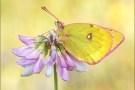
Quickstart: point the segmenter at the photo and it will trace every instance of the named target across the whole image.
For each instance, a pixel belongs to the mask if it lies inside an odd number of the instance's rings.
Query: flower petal
[[[83,72],[88,71],[88,69],[84,62],[79,61],[75,58],[73,56],[69,55],[72,59],[72,60],[76,66],[76,68],[74,68],[75,70],[79,72]]]
[[[51,54],[51,58],[54,60],[56,60],[56,50],[55,46],[52,46]]]
[[[69,71],[73,71],[73,68],[69,66],[68,65],[66,69]]]
[[[77,67],[75,68],[74,69],[79,72],[84,72],[88,71],[88,69],[86,65],[82,62],[76,61],[78,60],[73,60],[73,61]]]
[[[58,56],[57,58],[58,62],[61,67],[66,68],[67,66],[67,65],[63,57],[62,56]]]
[[[48,65],[46,67],[45,74],[48,78],[49,77],[53,74],[52,73],[53,66]]]
[[[54,60],[50,57],[49,57],[45,64],[46,64],[46,67],[45,74],[47,77],[51,76],[52,72],[53,65],[55,64],[56,60]]]
[[[56,50],[52,50],[51,54],[51,58],[54,60],[56,60]]]
[[[35,66],[33,70],[34,73],[38,73],[41,72],[42,68],[43,70],[44,64],[44,55],[40,55],[40,57]],[[33,61],[32,59],[31,61]]]
[[[27,76],[29,76],[33,74],[33,72],[32,72],[35,65],[36,64],[31,64],[33,65],[26,66],[24,70],[21,75],[22,77]]]
[[[57,73],[63,80],[68,81],[69,80],[69,76],[67,71],[66,68],[63,68],[58,65],[57,66],[56,70],[57,72]]]
[[[63,68],[63,72],[62,77],[63,80],[68,81],[69,80],[69,76],[66,68]]]
[[[68,66],[70,66],[74,68],[76,67],[76,66],[69,56],[66,54],[66,59],[65,59]]]
[[[47,61],[47,65],[53,66],[54,65],[56,61],[54,60],[50,57],[49,57]]]
[[[25,57],[26,59],[33,60],[33,59],[36,60],[38,59],[40,54],[41,54],[41,52],[37,50],[36,50],[32,52],[26,56]]]
[[[32,44],[35,40],[35,38],[34,37],[24,36],[18,35],[20,40],[25,44],[28,45]]]
[[[17,63],[17,64],[22,66],[26,66],[36,63],[36,60],[28,60],[24,58],[21,59],[15,62]]]
[[[22,57],[27,55],[33,51],[35,49],[29,46],[22,46],[24,47],[14,48],[13,47],[12,52],[16,55]]]
[[[28,60],[24,58],[20,58],[22,59],[16,61],[17,65],[19,63],[24,63]]]

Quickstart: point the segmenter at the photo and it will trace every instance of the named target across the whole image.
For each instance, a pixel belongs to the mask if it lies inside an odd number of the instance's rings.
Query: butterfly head
[[[56,28],[63,29],[64,27],[64,23],[60,21],[55,21]]]
[[[56,32],[59,39],[60,37],[62,41],[63,40],[65,39],[63,38],[65,34],[62,32],[64,28],[64,23],[62,22],[54,15],[44,6],[42,7],[41,8],[53,17],[58,21],[55,21],[56,29],[57,27],[57,32]]]

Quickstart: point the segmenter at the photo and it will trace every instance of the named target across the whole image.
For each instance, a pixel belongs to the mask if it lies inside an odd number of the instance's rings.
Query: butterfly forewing
[[[70,24],[64,27],[64,29],[59,32],[59,40],[61,41],[65,40],[64,41],[63,45],[67,51],[79,60],[85,62],[89,63],[90,64],[95,64],[102,60],[109,52],[110,51],[113,39],[111,33],[110,35],[109,31],[102,28],[96,25],[87,24],[79,23],[81,24],[77,23],[79,24]]]

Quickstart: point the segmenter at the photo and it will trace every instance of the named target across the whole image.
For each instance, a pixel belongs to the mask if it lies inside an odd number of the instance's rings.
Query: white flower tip
[[[21,75],[22,77],[25,76],[29,76],[33,74],[33,72],[32,71],[35,65],[36,64],[31,64],[33,65],[26,66],[23,71]]]
[[[84,72],[88,71],[88,68],[86,67],[85,66],[82,70],[82,72]]]
[[[45,71],[45,75],[48,77],[50,77],[52,75],[52,71],[53,67],[51,66],[47,66]]]
[[[51,73],[45,73],[46,77],[50,77],[51,75]]]
[[[87,66],[84,66],[82,67],[73,68],[78,72],[84,72],[88,71],[88,70]]]
[[[78,61],[77,59],[73,58],[72,59],[73,61],[76,66],[76,68],[73,68],[77,71],[80,72],[84,72],[88,71],[88,67],[86,66],[84,62]]]

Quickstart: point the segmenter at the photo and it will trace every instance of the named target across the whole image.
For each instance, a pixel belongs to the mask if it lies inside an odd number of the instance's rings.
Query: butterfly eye
[[[87,35],[87,39],[90,40],[92,39],[92,33],[90,33]]]

